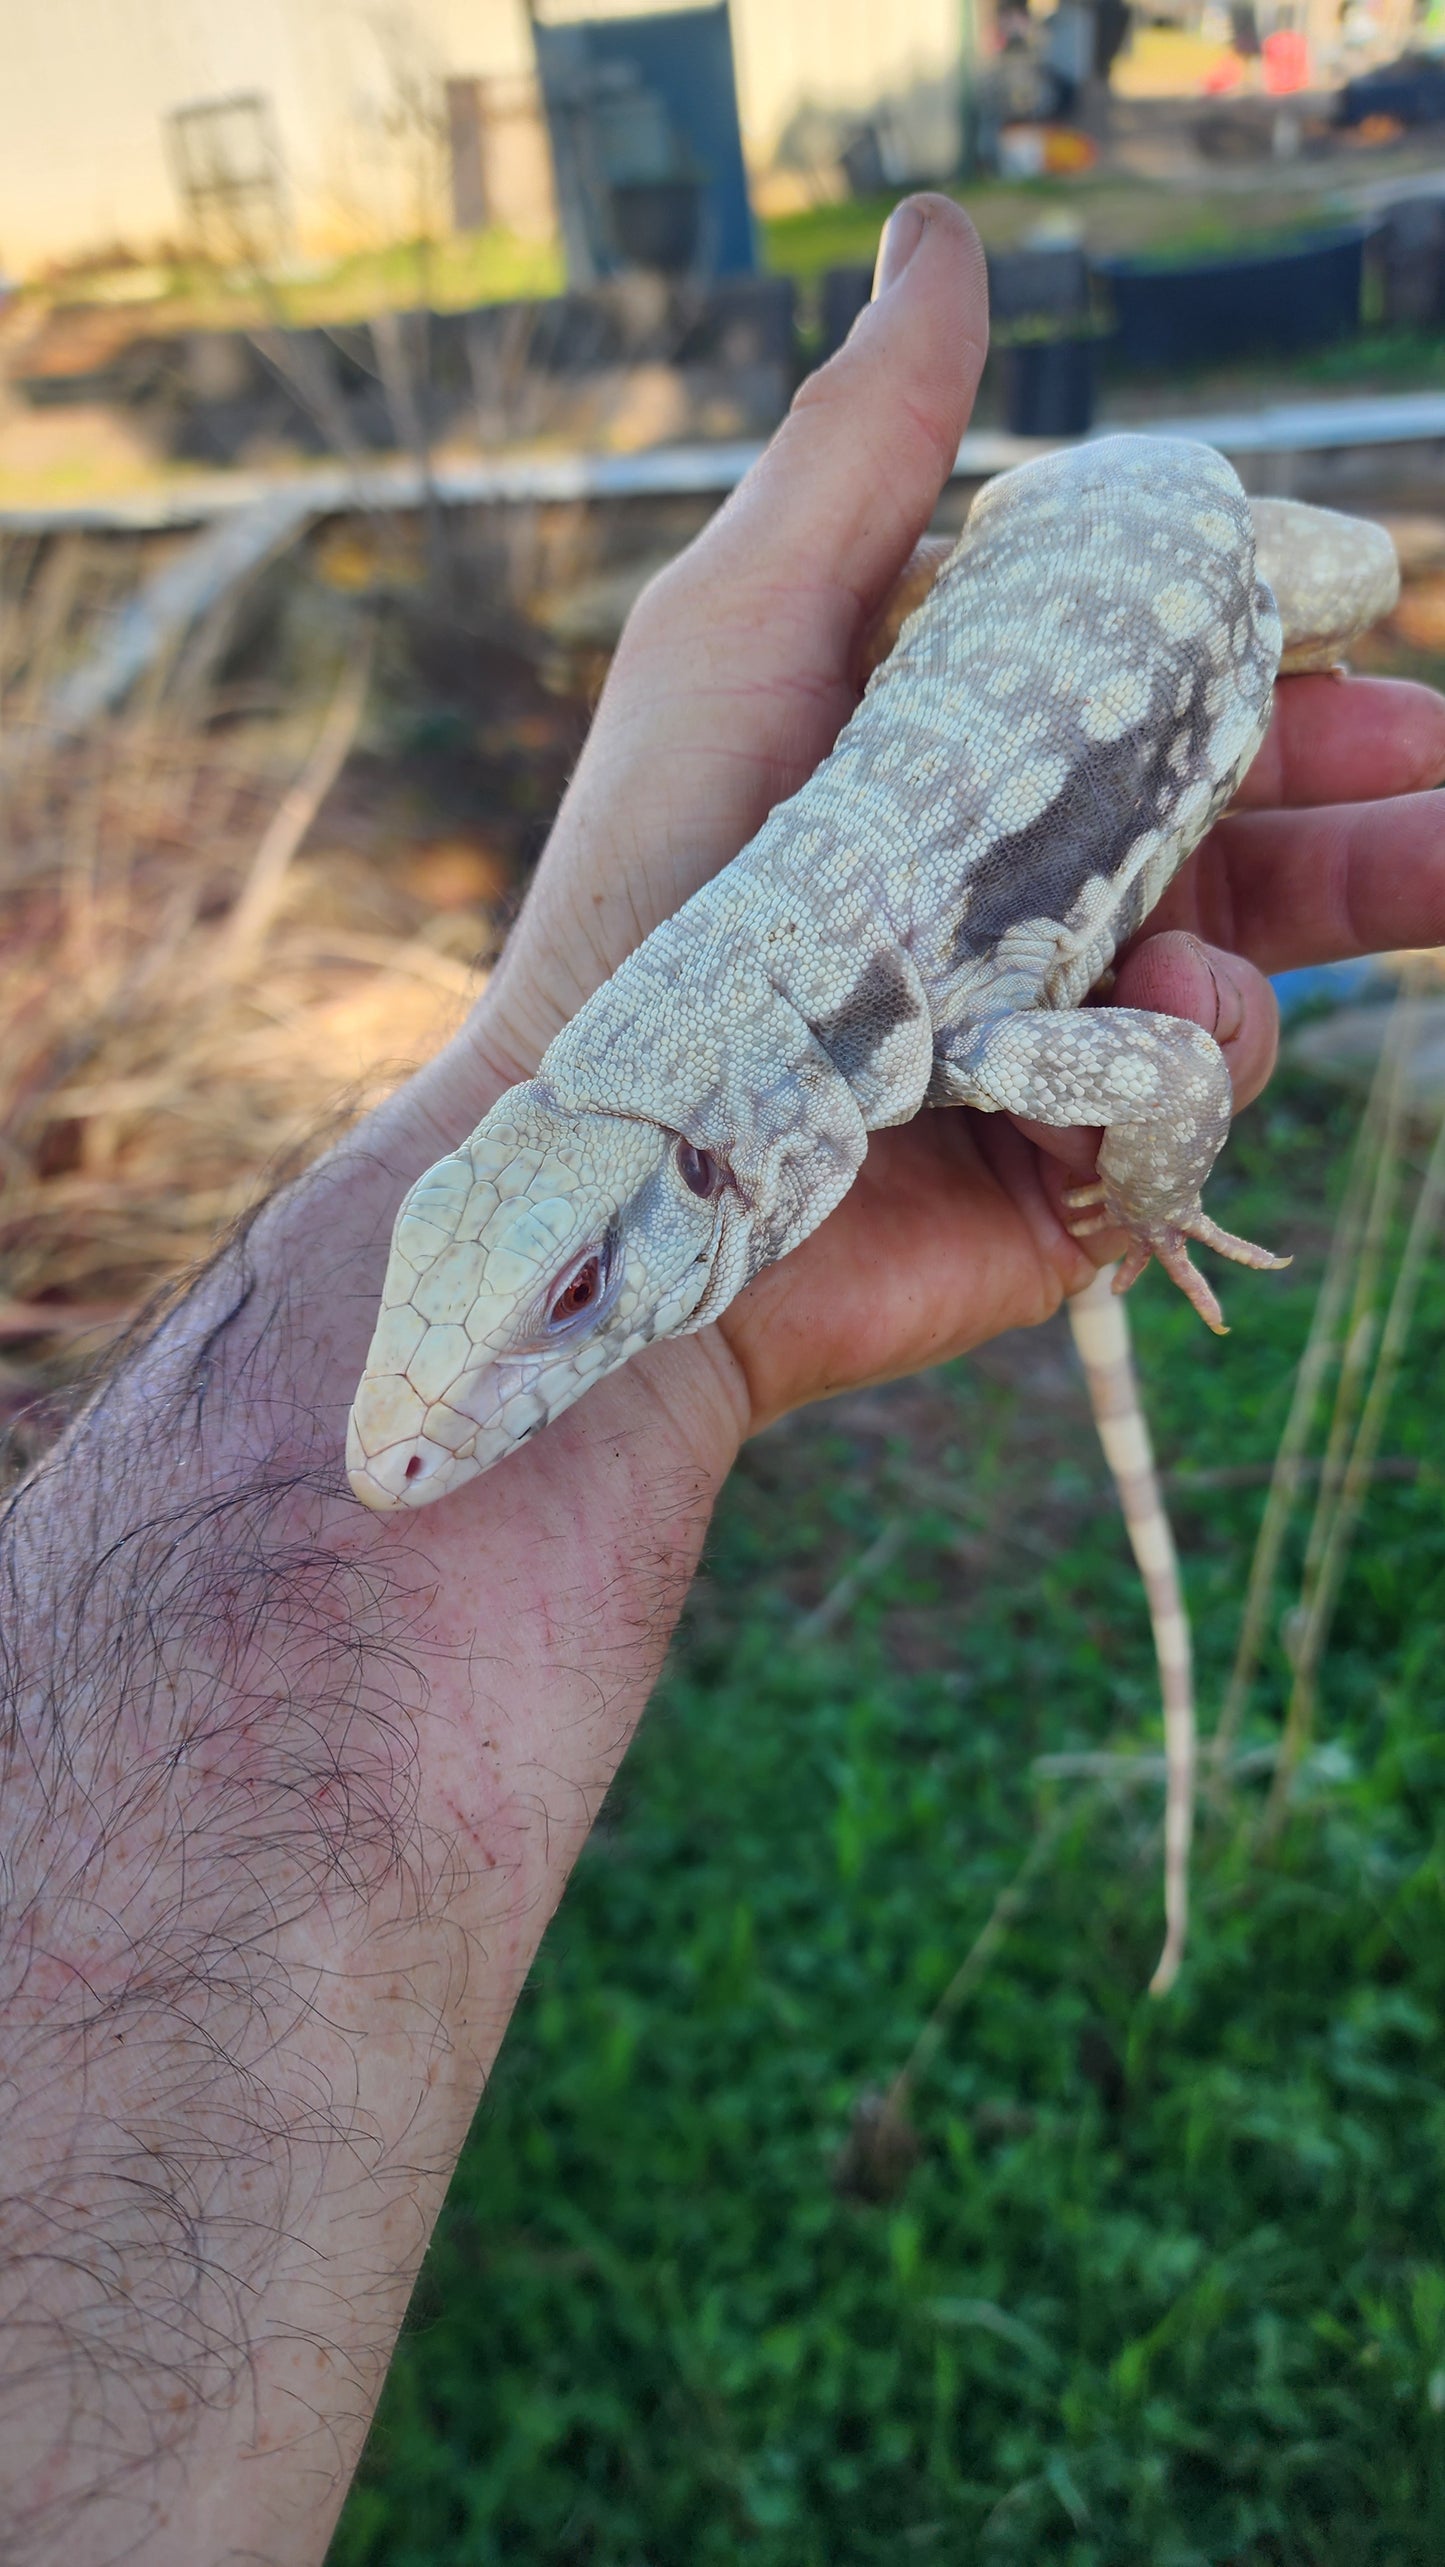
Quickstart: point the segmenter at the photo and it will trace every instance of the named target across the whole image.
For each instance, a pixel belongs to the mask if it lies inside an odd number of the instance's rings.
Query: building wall
[[[789,126],[805,107],[864,114],[883,100],[901,100],[939,83],[956,89],[965,0],[732,0],[741,115],[749,161],[759,169],[769,167]]]
[[[0,272],[18,273],[119,240],[138,250],[181,236],[181,214],[165,150],[164,119],[178,107],[238,91],[264,92],[279,136],[295,249],[304,256],[416,233],[423,199],[436,199],[435,220],[445,222],[444,154],[415,103],[449,71],[513,76],[530,68],[532,47],[521,0],[245,0],[0,0]]]
[[[801,111],[809,108],[863,115],[882,101],[898,100],[931,85],[957,86],[966,0],[730,0],[744,148],[754,169],[771,168],[784,135]],[[552,25],[577,17],[613,17],[642,14],[667,0],[538,0],[537,16]]]
[[[0,0],[0,273],[18,274],[119,241],[140,252],[181,235],[182,220],[164,144],[164,119],[178,107],[242,90],[266,94],[279,138],[295,251],[304,257],[415,234],[447,223],[444,136],[417,106],[451,75],[517,79],[533,62],[524,0]],[[801,107],[863,112],[878,99],[953,80],[962,0],[732,0],[744,147],[754,168],[766,168]],[[629,13],[644,0],[540,0],[544,18]]]

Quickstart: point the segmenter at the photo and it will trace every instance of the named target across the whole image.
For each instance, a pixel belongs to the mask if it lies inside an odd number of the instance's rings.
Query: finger
[[[628,623],[599,710],[596,741],[665,783],[670,834],[676,837],[685,802],[690,849],[682,898],[752,835],[775,803],[797,788],[832,747],[860,692],[862,637],[912,553],[956,458],[987,345],[987,290],[982,251],[970,220],[946,198],[926,196],[904,201],[890,218],[879,253],[880,289],[837,354],[804,383],[778,435],[702,535],[651,584]]]
[[[1348,677],[1336,673],[1289,678],[1277,686],[1270,731],[1240,789],[1237,807],[1317,806],[1413,792],[1445,783],[1445,698],[1428,687],[1406,681]]]
[[[1151,934],[1135,946],[1118,969],[1110,1004],[1171,1015],[1199,1024],[1220,1045],[1230,1074],[1236,1111],[1253,1100],[1265,1087],[1274,1067],[1278,1046],[1278,1005],[1268,979],[1253,964],[1190,933],[1175,930]]]
[[[1151,927],[1183,927],[1249,960],[1266,972],[1445,942],[1445,793],[1418,793],[1387,802],[1350,804],[1308,812],[1276,811],[1228,817],[1218,824],[1158,906]]]
[[[1003,1118],[948,1110],[870,1135],[867,1157],[853,1188],[827,1220],[784,1261],[763,1269],[720,1317],[719,1332],[743,1371],[754,1430],[805,1401],[942,1362],[1004,1329],[1041,1320],[1088,1277],[1089,1263],[1048,1201],[1038,1156]]]
[[[866,1161],[853,1188],[823,1226],[780,1264],[763,1270],[723,1315],[719,1329],[743,1370],[755,1428],[805,1399],[946,1360],[1000,1330],[1039,1320],[1125,1245],[1114,1233],[1074,1240],[1061,1197],[1073,1180],[1094,1171],[1100,1135],[951,1110],[871,1135]],[[1187,935],[1148,938],[1119,970],[1117,1003],[1189,1017],[1220,1041],[1240,1103],[1259,1091],[1272,1063],[1277,1032],[1273,992],[1252,967]]]

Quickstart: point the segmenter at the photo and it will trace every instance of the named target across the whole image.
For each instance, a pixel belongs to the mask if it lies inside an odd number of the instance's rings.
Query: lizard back
[[[1185,441],[1118,436],[1042,459],[990,483],[977,499],[955,553],[874,679],[858,714],[805,794],[809,821],[844,846],[866,812],[895,932],[917,961],[940,1027],[975,1013],[1077,1005],[1230,797],[1266,729],[1282,640],[1273,598],[1257,576],[1250,505],[1230,465],[1213,449]],[[787,827],[770,824],[745,861],[787,866]]]
[[[747,847],[626,960],[549,1047],[539,1073],[563,1110],[628,1112],[671,1125],[727,1159],[760,1211],[750,1251],[753,1271],[804,1237],[852,1184],[871,1130],[909,1119],[943,1088],[935,1064],[963,1026],[1020,1011],[1076,1007],[1231,795],[1268,722],[1282,633],[1269,590],[1258,580],[1249,503],[1232,469],[1214,449],[1183,441],[1120,436],[1044,458],[987,486],[933,591],[910,619],[829,757],[799,791],[777,806]]]

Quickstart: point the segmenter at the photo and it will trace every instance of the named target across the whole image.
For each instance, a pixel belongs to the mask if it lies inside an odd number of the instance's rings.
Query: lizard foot
[[[1198,1201],[1175,1221],[1132,1222],[1122,1208],[1110,1202],[1110,1190],[1101,1179],[1066,1193],[1062,1199],[1069,1210],[1089,1213],[1090,1217],[1069,1223],[1071,1235],[1079,1239],[1113,1227],[1128,1232],[1131,1243],[1115,1277],[1114,1292],[1125,1293],[1155,1256],[1211,1330],[1219,1334],[1228,1333],[1218,1298],[1188,1257],[1188,1242],[1195,1239],[1237,1263],[1257,1269],[1280,1270],[1292,1262],[1221,1228],[1203,1210]]]

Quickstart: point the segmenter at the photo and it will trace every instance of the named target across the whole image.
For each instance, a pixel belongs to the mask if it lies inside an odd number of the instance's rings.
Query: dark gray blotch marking
[[[774,1168],[776,1200],[770,1217],[759,1216],[753,1227],[748,1273],[754,1275],[787,1251],[819,1185],[820,1176],[829,1167],[841,1169],[850,1182],[857,1169],[854,1157],[833,1133],[827,1131],[799,1133],[778,1151]]]
[[[809,1023],[811,1032],[839,1075],[851,1085],[867,1072],[879,1050],[898,1029],[915,1021],[921,1012],[919,997],[904,965],[898,955],[884,951],[869,962],[852,991],[836,1010]]]
[[[1205,697],[1215,669],[1212,653],[1197,660],[1183,715],[1160,714],[1161,687],[1156,684],[1150,714],[1117,739],[1095,743],[1080,737],[1077,757],[1056,797],[1025,827],[996,839],[968,873],[968,887],[952,948],[952,963],[991,954],[1006,931],[1025,918],[1048,918],[1063,924],[1090,879],[1112,879],[1133,841],[1143,832],[1163,825],[1197,774],[1210,727]],[[1168,761],[1182,740],[1187,755],[1182,773],[1174,774]]]

